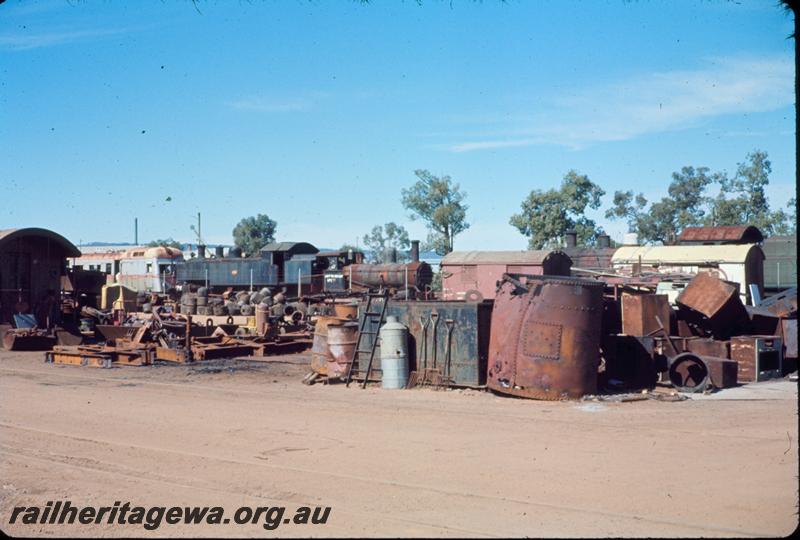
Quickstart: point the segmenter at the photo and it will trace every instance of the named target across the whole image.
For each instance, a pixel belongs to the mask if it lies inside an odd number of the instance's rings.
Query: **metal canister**
[[[578,397],[596,393],[603,303],[603,283],[591,280],[543,276],[516,276],[504,276],[494,303],[489,351],[487,385],[494,391],[531,398],[553,400]]]
[[[408,352],[407,348],[408,336],[408,330],[399,320],[397,316],[387,316],[387,321],[380,329],[381,368],[382,376],[382,387],[386,389],[401,389],[406,387],[408,380]]]
[[[357,319],[358,315],[358,303],[337,303],[333,306],[335,315],[339,317],[351,319]]]
[[[327,373],[328,377],[338,377],[346,375],[349,366],[352,361],[353,355],[357,342],[359,324],[356,322],[330,322],[327,326],[327,339],[330,355],[327,367]]]
[[[256,329],[257,333],[261,335],[265,334],[269,322],[270,308],[268,304],[262,302],[257,305],[255,313]]]
[[[311,361],[311,369],[322,375],[328,375],[328,363],[333,361],[328,341],[328,325],[345,322],[341,319],[336,317],[318,317],[315,324],[311,350],[312,354]]]

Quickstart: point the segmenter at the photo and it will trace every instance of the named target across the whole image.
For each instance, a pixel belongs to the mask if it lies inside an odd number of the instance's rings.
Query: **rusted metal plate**
[[[696,338],[694,339],[687,339],[685,343],[685,350],[704,357],[730,358],[730,342],[723,340],[716,340],[709,338]]]
[[[746,330],[749,324],[749,318],[740,297],[738,284],[724,281],[706,272],[701,272],[694,277],[678,297],[676,301],[679,307],[679,318],[683,319],[687,324],[716,337],[725,338],[740,332]]]
[[[641,295],[623,294],[621,298],[622,314],[622,334],[634,336],[649,336],[661,327],[656,321],[656,315],[667,326],[666,330],[669,331],[670,318],[672,311],[666,294],[645,294]]]
[[[597,281],[546,276],[515,276],[505,276],[495,300],[492,316],[492,330],[490,338],[487,386],[498,392],[539,399],[555,399],[576,398],[597,392],[601,321],[603,310],[603,283]]]
[[[797,297],[798,287],[793,287],[764,299],[759,305],[760,308],[763,308],[780,317],[790,317],[798,312]]]
[[[778,336],[735,336],[730,339],[730,358],[738,362],[738,382],[758,382],[773,378],[778,378],[782,376],[782,339]]]

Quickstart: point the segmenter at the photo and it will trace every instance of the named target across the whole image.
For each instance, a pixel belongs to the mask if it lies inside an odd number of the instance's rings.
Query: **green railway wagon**
[[[765,255],[764,268],[764,287],[766,291],[774,292],[797,286],[797,234],[793,235],[768,237],[763,243],[763,251]]]

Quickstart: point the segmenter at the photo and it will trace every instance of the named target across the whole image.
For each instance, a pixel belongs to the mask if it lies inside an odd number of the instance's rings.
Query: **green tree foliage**
[[[766,235],[791,233],[797,219],[783,210],[770,211],[765,189],[768,184],[771,165],[766,152],[755,150],[748,154],[745,161],[738,164],[736,174],[730,179],[725,172],[710,173],[707,167],[683,167],[680,172],[673,173],[667,196],[647,207],[647,202],[642,193],[633,198],[633,191],[615,191],[612,207],[605,213],[608,219],[625,219],[631,231],[636,232],[642,242],[673,243],[684,228],[690,226],[755,225]],[[721,190],[716,197],[709,197],[706,193],[709,187],[718,184]],[[791,202],[789,206],[794,211],[795,205]]]
[[[454,237],[467,229],[469,225],[466,221],[466,212],[469,207],[463,203],[467,194],[461,190],[459,184],[453,183],[450,176],[436,177],[426,170],[415,170],[414,173],[419,180],[409,188],[401,190],[403,206],[411,212],[411,219],[419,218],[426,222],[429,232],[425,249],[431,249],[442,255],[449,253],[453,250]]]
[[[404,261],[408,258],[407,251],[410,247],[410,243],[408,233],[404,227],[398,225],[393,222],[389,222],[382,226],[376,225],[371,232],[363,237],[364,246],[371,251],[372,261],[377,263],[388,262],[388,255],[387,251],[390,249],[396,249],[398,262]]]
[[[584,215],[587,208],[598,209],[601,204],[601,198],[605,193],[601,187],[585,176],[571,169],[564,177],[560,189],[540,190],[533,190],[521,204],[521,212],[510,217],[510,224],[518,229],[521,233],[529,238],[528,249],[539,249],[562,246],[564,234],[569,230],[576,230],[579,245],[593,245],[602,230],[597,227],[594,221]]]
[[[681,172],[673,172],[667,196],[647,207],[648,200],[640,193],[634,197],[632,191],[615,191],[611,208],[605,213],[606,219],[625,219],[631,232],[636,232],[641,243],[649,243],[661,242],[665,244],[674,243],[682,228],[703,224],[709,199],[705,194],[709,185],[718,181],[722,177],[718,173],[710,174],[708,167],[682,167]]]
[[[181,249],[182,245],[181,243],[177,241],[170,237],[166,239],[160,239],[154,240],[148,243],[146,247],[157,247],[161,246],[170,247],[174,248]]]
[[[264,214],[258,214],[257,216],[244,218],[235,226],[232,233],[235,245],[240,248],[248,255],[252,255],[256,253],[264,246],[273,241],[277,226],[277,223]]]
[[[797,230],[797,200],[795,196],[786,204],[789,211],[787,214],[788,218],[788,234],[796,234]]]
[[[731,178],[720,174],[720,193],[711,203],[710,214],[705,224],[710,225],[737,225],[748,224],[755,225],[767,236],[775,234],[786,234],[790,232],[790,215],[782,210],[771,211],[765,191],[771,171],[771,163],[766,152],[755,150],[748,154],[745,161],[738,164],[736,174]]]

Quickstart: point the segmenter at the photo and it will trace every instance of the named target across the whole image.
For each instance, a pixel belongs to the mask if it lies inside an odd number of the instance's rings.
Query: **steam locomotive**
[[[268,244],[256,256],[242,257],[241,249],[233,247],[225,254],[222,247],[218,246],[214,257],[207,257],[204,246],[199,246],[197,257],[176,263],[176,282],[182,286],[206,287],[212,292],[221,292],[228,288],[239,289],[257,289],[265,287],[283,289],[291,296],[301,296],[319,294],[333,294],[350,290],[362,291],[382,287],[400,289],[423,290],[431,285],[433,273],[429,264],[418,261],[418,243],[412,243],[412,261],[408,263],[364,264],[363,252],[353,250],[320,252],[314,245],[304,242],[281,242]]]

